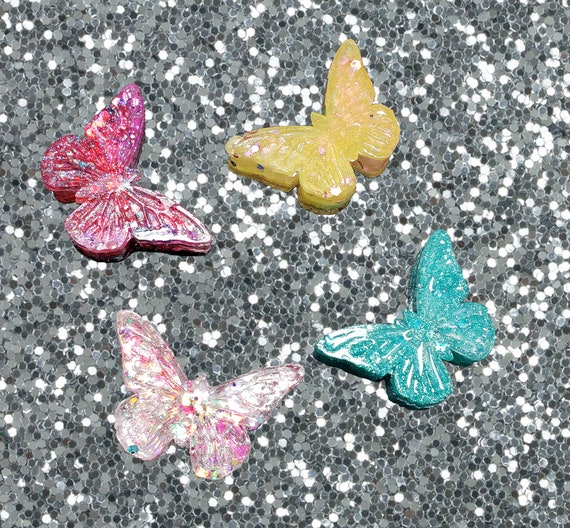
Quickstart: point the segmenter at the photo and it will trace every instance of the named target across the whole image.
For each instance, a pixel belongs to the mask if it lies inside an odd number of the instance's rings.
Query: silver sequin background
[[[567,0],[381,1],[216,1],[199,3],[170,0],[88,2],[3,0],[0,4],[0,283],[0,523],[2,527],[344,527],[560,527],[569,525],[569,358],[570,280],[568,150],[569,92]],[[242,469],[220,482],[202,481],[192,475],[187,454],[175,448],[154,464],[132,460],[118,445],[111,420],[114,408],[124,397],[114,319],[117,309],[131,308],[158,324],[189,377],[203,371],[214,384],[263,365],[298,362],[306,366],[306,379],[253,436],[253,453]],[[140,162],[148,185],[176,199],[206,221],[216,238],[212,253],[196,258],[137,252],[121,263],[98,264],[77,253],[62,227],[73,206],[58,203],[40,182],[39,163],[44,150],[60,135],[77,132],[123,86],[134,81],[143,89],[147,111],[147,139]],[[475,300],[488,306],[497,328],[496,346],[487,360],[470,368],[451,367],[456,391],[445,403],[426,411],[411,411],[387,401],[383,383],[370,383],[314,361],[311,351],[324,329],[388,319],[405,307],[407,279],[416,255],[429,232],[447,228]],[[320,110],[329,61],[345,36],[358,41],[381,101],[395,110],[402,127],[401,142],[385,174],[375,181],[359,177],[357,196],[338,216],[320,217],[300,209],[294,198],[227,172],[224,141],[236,133],[267,124],[306,123],[311,110]]]

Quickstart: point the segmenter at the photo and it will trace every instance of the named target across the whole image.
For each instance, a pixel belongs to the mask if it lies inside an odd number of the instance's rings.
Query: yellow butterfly
[[[399,140],[399,125],[392,110],[380,104],[374,104],[374,87],[363,64],[359,48],[353,40],[346,40],[339,48],[331,65],[325,97],[325,114],[311,113],[312,126],[288,126],[264,128],[231,138],[226,145],[229,158],[229,167],[235,173],[253,178],[280,190],[288,191],[298,186],[298,200],[303,207],[317,213],[335,213],[347,205],[355,191],[356,185],[355,170],[369,177],[380,176]]]

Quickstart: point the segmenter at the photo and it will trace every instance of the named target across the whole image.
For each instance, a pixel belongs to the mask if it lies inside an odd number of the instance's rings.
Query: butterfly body
[[[117,323],[122,355],[124,380],[128,390],[135,395],[120,403],[115,412],[117,436],[121,444],[128,453],[143,460],[154,460],[166,451],[171,442],[189,450],[192,466],[196,475],[203,478],[221,478],[240,466],[246,460],[251,448],[248,431],[257,429],[270,415],[282,398],[300,382],[303,376],[303,368],[297,365],[288,365],[258,369],[217,386],[211,387],[203,375],[189,381],[180,368],[172,352],[157,331],[148,323],[132,312],[124,311],[118,314]]]
[[[324,362],[343,369],[356,375],[376,381],[387,377],[387,390],[391,398],[412,408],[425,408],[443,401],[453,390],[451,379],[443,361],[447,361],[460,365],[469,365],[486,357],[492,348],[494,340],[494,329],[492,321],[485,307],[479,304],[464,301],[469,290],[455,259],[450,239],[444,231],[435,231],[426,243],[415,264],[410,284],[410,308],[403,311],[402,318],[391,324],[374,324],[351,327],[330,333],[317,343],[314,355]]]
[[[65,227],[75,245],[86,255],[97,260],[119,260],[135,249],[142,249],[175,252],[206,253],[211,247],[211,236],[204,224],[189,212],[162,195],[138,185],[142,174],[137,168],[144,136],[144,105],[140,89],[133,84],[126,87],[84,127],[84,137],[72,135],[63,136],[48,148],[42,160],[41,169],[44,184],[61,202],[81,204],[65,221]]]
[[[347,205],[356,189],[355,169],[369,177],[379,176],[385,168],[399,138],[399,127],[393,112],[385,106],[374,103],[374,88],[363,64],[359,49],[353,40],[347,40],[340,46],[331,66],[325,100],[325,114],[311,113],[311,126],[290,126],[263,128],[230,139],[225,147],[229,155],[229,168],[236,173],[253,178],[280,190],[289,191],[297,186],[299,202],[302,206],[317,213],[335,213]]]

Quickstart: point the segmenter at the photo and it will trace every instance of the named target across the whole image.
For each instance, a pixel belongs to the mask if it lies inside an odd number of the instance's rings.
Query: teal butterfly
[[[486,358],[492,348],[495,336],[493,323],[486,308],[480,304],[465,301],[469,292],[467,283],[455,258],[450,238],[444,231],[438,230],[431,235],[419,255],[413,268],[409,291],[409,309],[404,310],[402,318],[393,324],[374,324],[350,327],[330,333],[317,343],[314,356],[323,362],[374,381],[387,377],[387,393],[390,398],[411,408],[424,408],[440,403],[453,391],[452,381],[443,361],[465,366]]]

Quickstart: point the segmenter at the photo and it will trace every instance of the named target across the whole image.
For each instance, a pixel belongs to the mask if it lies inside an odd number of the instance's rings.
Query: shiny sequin
[[[153,326],[132,312],[124,311],[118,314],[117,321],[119,340],[121,346],[124,380],[128,390],[138,394],[123,401],[115,411],[116,427],[118,439],[127,452],[143,460],[153,460],[159,457],[173,441],[181,447],[188,448],[193,469],[197,477],[213,479],[224,477],[243,464],[252,449],[247,430],[254,430],[267,420],[282,398],[300,382],[304,372],[302,366],[290,364],[279,367],[269,367],[256,370],[212,388],[202,375],[192,381],[187,380],[170,349]]]
[[[208,252],[211,246],[211,236],[204,224],[193,215],[161,194],[136,185],[142,175],[137,167],[143,142],[145,113],[142,94],[138,86],[131,84],[122,89],[114,99],[85,126],[84,137],[68,135],[59,139],[48,148],[41,162],[41,170],[44,183],[63,203],[75,202],[81,205],[65,220],[65,227],[75,245],[86,255],[96,260],[119,260],[135,249],[200,253]]]
[[[484,359],[489,353],[494,343],[494,326],[486,308],[480,304],[464,302],[469,292],[468,285],[454,256],[451,240],[445,232],[440,230],[432,234],[419,255],[412,272],[409,290],[410,308],[403,311],[403,318],[393,324],[355,326],[330,333],[317,344],[315,354],[318,359],[360,376],[375,380],[387,377],[388,392],[392,399],[413,408],[425,408],[441,402],[453,391],[452,382],[443,360],[462,365],[468,365]]]
[[[315,113],[311,115],[312,127],[289,126],[259,129],[230,139],[226,146],[230,169],[239,174],[253,178],[278,189],[288,191],[297,186],[299,203],[305,208],[318,213],[335,213],[347,205],[356,189],[355,170],[369,177],[377,177],[383,172],[399,140],[399,126],[393,112],[387,107],[374,103],[375,95],[373,85],[362,63],[360,51],[355,42],[349,39],[342,44],[336,54],[331,66],[325,99],[326,115]]]

